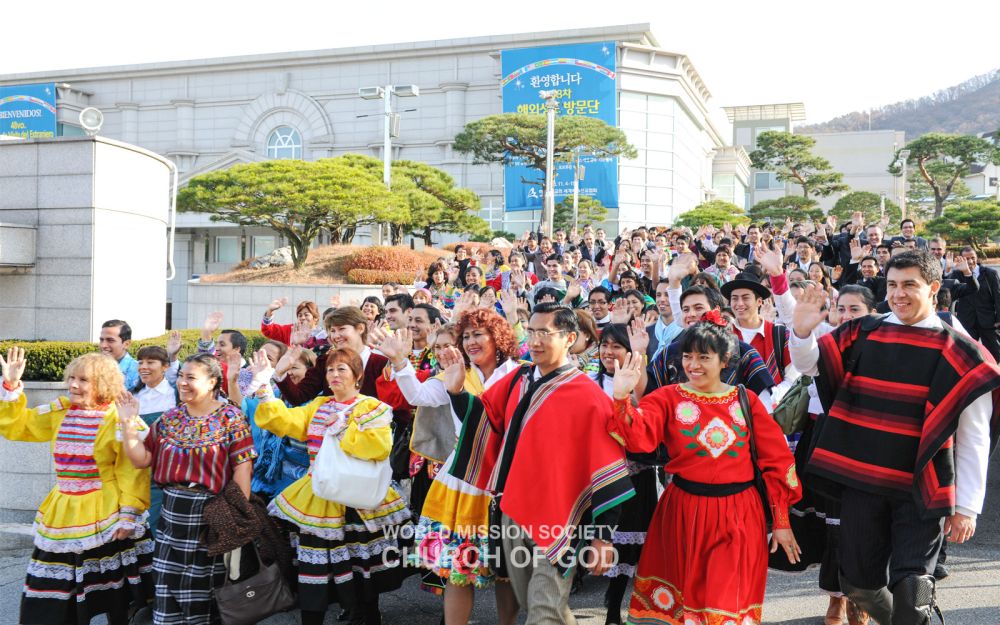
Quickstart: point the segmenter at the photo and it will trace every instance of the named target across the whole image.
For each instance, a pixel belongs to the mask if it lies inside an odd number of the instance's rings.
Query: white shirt
[[[144,386],[135,396],[139,403],[139,413],[144,415],[163,412],[176,407],[176,397],[174,388],[165,377],[157,386],[152,388]]]
[[[990,443],[990,423],[993,407],[991,393],[985,393],[973,402],[961,413],[955,438],[956,500],[956,510],[962,514],[974,518],[981,512],[986,492],[986,480]],[[801,340],[792,332],[789,346],[792,363],[805,375],[817,376],[820,352],[815,334]],[[912,326],[922,328],[942,328],[944,323],[936,314],[932,314]],[[885,318],[884,323],[903,325],[894,312]]]
[[[791,363],[784,369],[781,382],[776,384],[770,391],[770,402],[764,404],[769,413],[773,413],[773,409],[779,404],[784,396],[791,389],[801,374]],[[742,337],[742,341],[751,345],[755,335],[761,335],[762,339],[766,339],[766,335],[764,329],[764,320],[761,320],[759,327],[755,328],[746,328],[737,324],[736,327]],[[775,354],[775,357],[779,367],[784,355]],[[762,352],[760,356],[766,363],[766,356]]]
[[[422,383],[417,380],[416,372],[408,361],[401,370],[392,372],[392,377],[396,381],[408,404],[416,407],[423,406],[433,407],[438,406],[450,405],[451,401],[447,390],[442,380],[432,377]],[[486,389],[519,367],[520,363],[513,360],[509,360],[496,367],[488,379],[484,376],[482,371],[475,365],[471,365]],[[452,415],[457,437],[461,431],[461,422],[452,408]]]

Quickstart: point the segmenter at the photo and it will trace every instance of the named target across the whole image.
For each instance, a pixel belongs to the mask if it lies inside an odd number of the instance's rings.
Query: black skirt
[[[146,605],[153,598],[152,569],[153,542],[148,532],[142,538],[117,540],[80,553],[57,553],[35,548],[29,562],[22,598],[19,622],[25,625],[88,625],[94,616],[106,614],[113,618],[125,620],[130,610]]]
[[[374,532],[368,530],[355,509],[347,507],[345,517],[346,522],[343,539],[331,540],[301,532],[299,528],[294,527],[293,544],[296,552],[297,586],[300,609],[307,611],[325,611],[330,604],[336,603],[349,610],[357,608],[376,599],[379,594],[399,589],[406,575],[415,573],[416,569],[404,567],[398,538],[391,532],[380,529]],[[402,527],[411,523],[407,521],[397,526],[400,535],[408,535],[410,530]]]
[[[642,468],[629,476],[636,494],[623,504],[618,526],[614,534],[613,543],[618,555],[618,561],[604,576],[611,577],[623,576],[633,577],[641,554],[647,531],[658,501],[656,468],[643,465],[631,465],[629,466]]]
[[[819,588],[830,593],[840,593],[839,574],[839,545],[840,503],[812,487],[806,469],[815,422],[810,420],[795,449],[796,472],[802,483],[802,499],[791,507],[789,516],[791,528],[802,551],[800,563],[790,564],[781,549],[769,556],[769,568],[786,571],[803,571],[814,565],[820,565]]]

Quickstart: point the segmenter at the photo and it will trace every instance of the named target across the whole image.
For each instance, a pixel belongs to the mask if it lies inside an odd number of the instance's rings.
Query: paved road
[[[1000,454],[996,454],[991,465],[989,491],[984,513],[979,520],[977,536],[970,545],[949,547],[949,565],[952,575],[939,586],[939,599],[949,625],[1000,625]],[[813,570],[802,574],[771,573],[764,610],[764,623],[771,625],[821,625],[827,601],[817,590],[817,572]],[[385,625],[438,625],[440,618],[440,598],[420,591],[416,578],[410,577],[401,591],[383,597],[382,606]],[[24,550],[5,550],[0,544],[0,625],[12,625],[17,622],[18,604],[28,551]],[[606,584],[603,580],[588,578],[581,593],[572,597],[571,604],[580,625],[600,625],[604,624],[603,595]],[[488,625],[496,622],[492,592],[483,592],[478,595],[473,621],[474,625]],[[296,614],[286,614],[263,621],[263,625],[292,625],[300,622]],[[337,622],[332,610],[328,615],[326,624],[333,625]],[[104,625],[104,619],[95,619],[95,625]]]

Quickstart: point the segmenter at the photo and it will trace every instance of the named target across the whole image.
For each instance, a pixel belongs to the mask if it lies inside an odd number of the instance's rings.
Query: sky
[[[55,19],[26,15],[22,27],[15,11],[24,3],[8,3],[0,13],[0,79],[27,72],[444,39],[648,22],[661,48],[688,55],[719,106],[804,101],[808,124],[822,122],[838,115],[923,96],[1000,67],[1000,49],[992,32],[1000,21],[1000,2],[953,0],[931,3],[926,0],[846,0],[832,1],[740,0],[566,0],[562,2],[465,0],[355,1],[174,0],[169,3],[105,0],[88,6],[79,1],[49,0],[37,8]]]

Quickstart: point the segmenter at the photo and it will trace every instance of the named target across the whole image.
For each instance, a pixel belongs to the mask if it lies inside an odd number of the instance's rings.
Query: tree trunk
[[[935,194],[935,199],[934,218],[938,218],[942,216],[945,199],[940,193],[936,191]]]
[[[295,269],[301,269],[307,259],[308,253],[308,241],[303,238],[298,241],[293,239],[289,241],[292,253],[293,265]]]
[[[430,247],[432,246],[432,230],[430,226],[425,226],[424,231],[422,237],[424,241],[425,246]]]
[[[397,246],[402,244],[403,232],[402,226],[398,224],[390,224],[390,229],[391,245]]]
[[[341,232],[338,240],[342,244],[351,244],[356,233],[356,229],[355,225],[350,227],[346,228]]]

